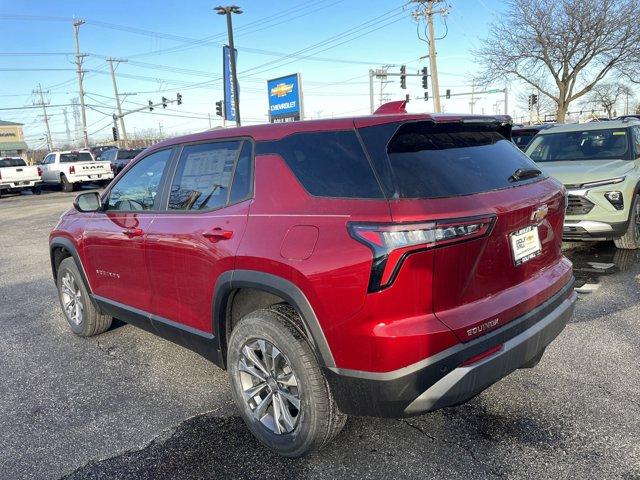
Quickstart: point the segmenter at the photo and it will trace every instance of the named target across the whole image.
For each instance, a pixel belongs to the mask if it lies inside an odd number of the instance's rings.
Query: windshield
[[[78,153],[60,154],[60,162],[63,163],[88,162],[94,161],[92,156],[89,152],[76,152]]]
[[[527,131],[517,132],[513,131],[512,134],[512,140],[515,145],[522,149],[526,148],[526,147],[531,141],[538,132],[532,131]]]
[[[0,159],[0,168],[5,167],[19,167],[26,166],[26,162],[23,159],[19,158],[2,158],[4,159]]]
[[[626,160],[631,158],[629,137],[627,129],[600,129],[594,130],[563,132],[536,136],[525,152],[536,162],[566,161],[579,160],[601,160],[622,159]]]

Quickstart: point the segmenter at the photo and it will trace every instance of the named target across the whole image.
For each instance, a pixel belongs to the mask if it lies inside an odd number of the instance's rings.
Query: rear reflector
[[[461,364],[462,367],[471,365],[476,363],[502,350],[504,344],[499,344],[481,353],[470,358]]]
[[[348,227],[351,236],[356,240],[368,246],[373,251],[374,257],[368,292],[375,292],[387,287],[392,283],[405,256],[412,252],[445,246],[451,244],[483,237],[489,234],[495,221],[495,215],[439,220],[426,222],[406,224],[374,224],[349,222]]]

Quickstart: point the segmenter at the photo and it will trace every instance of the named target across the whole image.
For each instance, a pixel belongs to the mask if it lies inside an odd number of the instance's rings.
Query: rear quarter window
[[[509,178],[519,169],[536,169],[536,165],[502,134],[498,126],[491,124],[482,124],[411,122],[395,126],[391,138],[389,125],[370,127],[360,129],[363,140],[381,176],[392,177],[382,181],[394,190],[389,195],[396,198],[435,198],[467,195],[507,188],[537,181],[545,176],[515,182]]]
[[[277,154],[282,157],[288,166],[303,186],[311,195],[323,197],[377,199],[384,197],[371,166],[355,132],[356,131],[337,131],[294,134],[277,141],[257,143],[257,154]]]

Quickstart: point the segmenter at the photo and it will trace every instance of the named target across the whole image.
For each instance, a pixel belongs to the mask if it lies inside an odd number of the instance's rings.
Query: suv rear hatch
[[[387,262],[401,264],[406,255],[433,249],[432,305],[435,315],[464,342],[505,324],[544,302],[563,287],[571,279],[571,263],[560,254],[565,198],[562,184],[544,175],[509,139],[511,126],[504,118],[483,118],[397,122],[373,126],[356,125],[388,197],[395,231],[401,226],[407,238],[420,239],[413,250],[403,250],[401,255],[388,254]],[[389,275],[382,273],[383,283]]]

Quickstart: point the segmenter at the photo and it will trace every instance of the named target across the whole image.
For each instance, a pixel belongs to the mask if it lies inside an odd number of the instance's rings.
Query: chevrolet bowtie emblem
[[[534,210],[531,216],[531,220],[537,223],[541,222],[547,216],[548,212],[548,205],[544,204],[536,209],[537,210]]]
[[[293,84],[278,83],[275,87],[271,88],[270,94],[273,96],[282,97],[292,92],[293,88]]]

